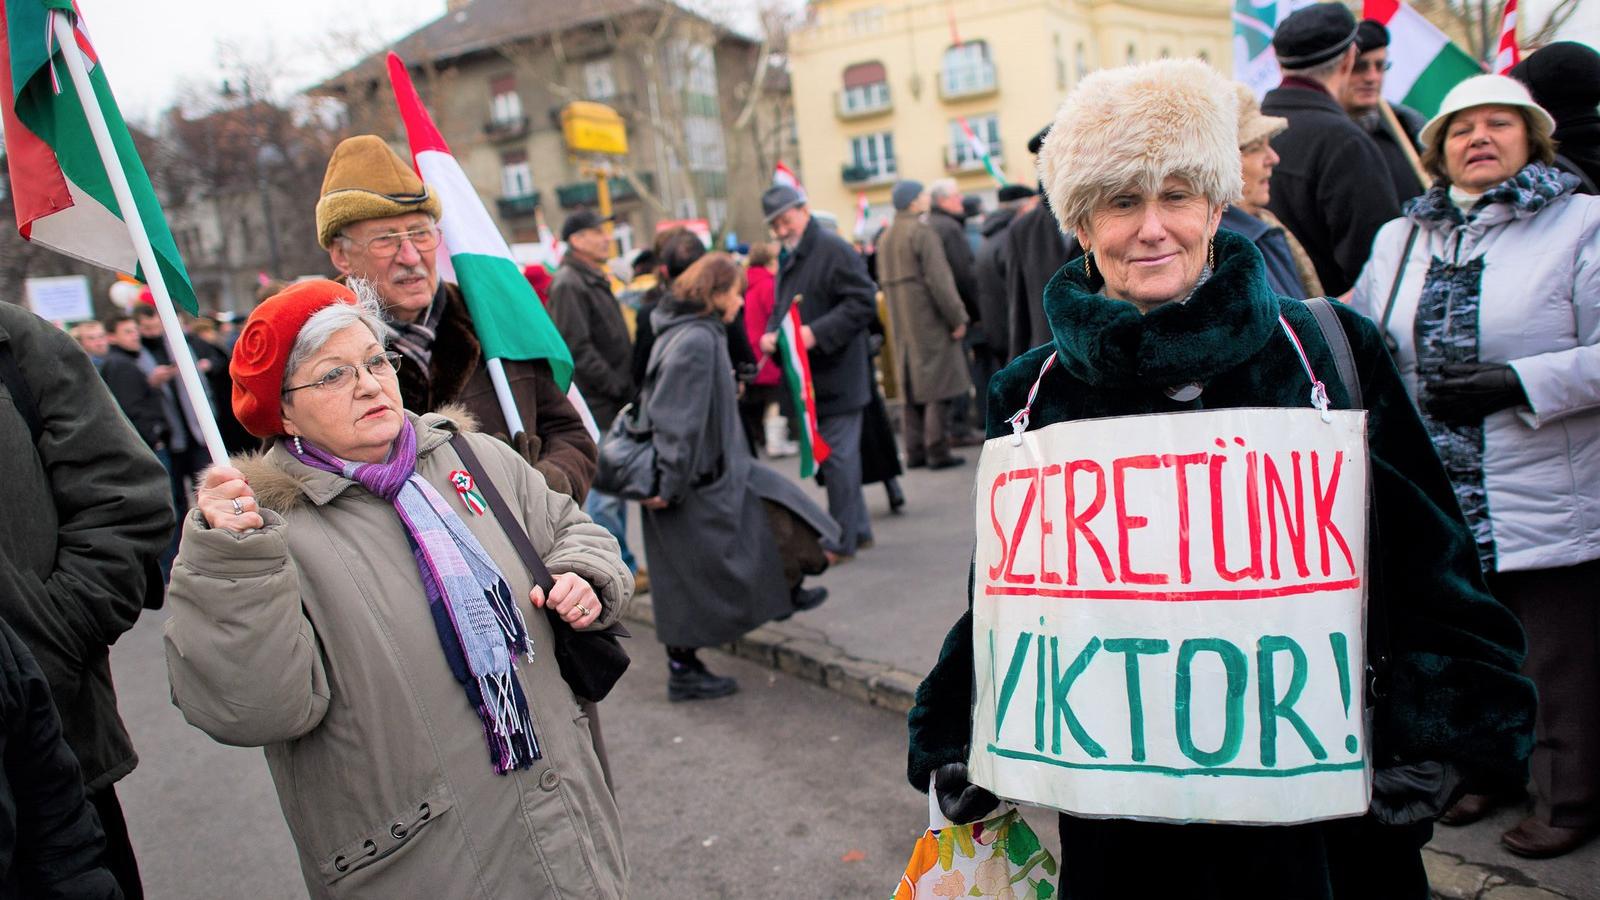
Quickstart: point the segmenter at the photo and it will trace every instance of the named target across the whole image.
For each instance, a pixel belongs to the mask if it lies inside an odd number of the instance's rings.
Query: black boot
[[[694,650],[681,650],[669,649],[669,673],[668,696],[671,703],[725,697],[737,692],[740,688],[734,678],[713,675],[698,658]]]
[[[897,478],[890,478],[884,482],[888,497],[889,509],[890,513],[897,515],[901,514],[906,504],[906,498]]]

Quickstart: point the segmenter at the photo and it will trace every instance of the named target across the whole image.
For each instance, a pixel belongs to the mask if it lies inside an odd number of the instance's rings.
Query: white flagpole
[[[207,396],[149,239],[141,219],[81,53],[76,43],[70,18],[65,11],[57,9],[51,12],[52,29],[81,102],[100,157],[161,318],[170,355],[177,366],[194,419],[200,423],[204,439],[214,464],[221,465],[227,463],[227,453],[211,408],[199,400]]]
[[[502,360],[498,358],[489,358],[486,362],[486,367],[498,401],[506,421],[509,435],[514,438],[518,434],[526,430],[511,392],[504,370]]]

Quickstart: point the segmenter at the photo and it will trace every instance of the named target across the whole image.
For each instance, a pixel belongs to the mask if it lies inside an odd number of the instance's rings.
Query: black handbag
[[[598,631],[578,631],[548,607],[546,611],[553,635],[553,652],[562,676],[576,697],[594,703],[602,701],[626,671],[631,661],[619,640],[633,635],[620,623]],[[553,586],[553,579],[528,537],[466,441],[458,434],[452,435],[451,442],[462,461],[474,477],[476,485],[536,584],[548,596]]]
[[[642,500],[655,496],[655,470],[656,454],[653,442],[653,431],[641,398],[639,402],[627,405],[618,414],[599,443],[598,464],[593,489],[628,500]]]

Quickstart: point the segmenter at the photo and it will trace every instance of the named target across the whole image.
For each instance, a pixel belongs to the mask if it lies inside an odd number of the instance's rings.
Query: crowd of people
[[[1576,43],[1545,46],[1507,75],[1467,78],[1429,119],[1381,101],[1391,35],[1330,2],[1291,14],[1272,41],[1284,79],[1262,98],[1200,62],[1168,60],[1087,75],[1032,143],[1039,184],[1001,186],[991,211],[949,179],[894,184],[892,222],[853,243],[833,231],[794,186],[774,185],[760,199],[772,240],[724,254],[677,228],[618,262],[607,217],[580,208],[561,224],[561,266],[528,277],[572,357],[572,395],[545,360],[504,361],[508,398],[498,395],[462,289],[439,278],[441,201],[379,136],[350,137],[333,151],[313,214],[332,277],[266,285],[247,321],[195,319],[170,336],[152,305],[62,331],[0,303],[0,444],[7,517],[0,525],[0,688],[6,812],[30,826],[6,831],[0,896],[142,897],[140,878],[113,785],[137,764],[110,685],[109,648],[146,608],[168,607],[165,643],[173,700],[192,725],[225,744],[264,747],[311,896],[629,895],[629,873],[598,705],[618,674],[586,656],[648,590],[671,702],[715,700],[740,689],[698,653],[826,602],[829,592],[806,581],[873,548],[867,484],[883,484],[891,515],[905,510],[907,468],[963,486],[961,452],[1023,425],[1237,407],[1303,407],[1309,367],[1333,372],[1341,357],[1304,300],[1332,296],[1354,378],[1325,385],[1333,406],[1365,408],[1373,484],[1370,605],[1390,626],[1368,662],[1386,688],[1376,703],[1374,806],[1365,817],[1270,829],[1061,817],[1062,897],[1119,897],[1131,869],[1188,896],[1426,897],[1420,853],[1435,821],[1459,826],[1532,796],[1532,811],[1501,838],[1509,851],[1534,858],[1568,853],[1600,832],[1600,556],[1600,198],[1600,55]],[[981,819],[999,801],[967,778],[972,702],[971,612],[956,623],[910,714],[908,778],[957,823]],[[773,465],[815,438],[825,508]],[[811,383],[791,382],[780,333],[793,316]],[[213,466],[201,419],[210,412],[233,459]],[[196,359],[202,396],[176,375],[174,342]],[[637,452],[643,480],[610,472],[613,449]],[[637,505],[643,546],[629,543],[629,507]]]

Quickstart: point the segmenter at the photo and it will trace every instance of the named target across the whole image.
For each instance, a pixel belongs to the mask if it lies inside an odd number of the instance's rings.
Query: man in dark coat
[[[376,135],[361,135],[340,143],[330,160],[316,212],[319,240],[342,277],[361,277],[374,287],[397,334],[393,347],[407,358],[397,373],[405,408],[419,414],[450,404],[462,405],[485,430],[511,443],[545,478],[552,488],[583,502],[596,470],[597,446],[545,361],[504,361],[503,367],[524,431],[512,434],[488,376],[483,352],[460,288],[439,280],[436,265],[440,204],[414,172]]]
[[[1006,286],[1011,260],[1007,232],[1017,217],[1037,204],[1037,193],[1024,185],[1006,184],[998,190],[999,207],[985,218],[980,229],[982,239],[974,261],[979,327],[974,329],[974,382],[980,422],[986,419],[987,382],[1010,357]]]
[[[147,445],[159,455],[165,451],[169,430],[160,395],[137,365],[141,346],[137,327],[131,316],[122,315],[109,318],[102,325],[110,341],[99,365],[100,374],[119,406]]]
[[[574,362],[573,379],[602,432],[609,428],[621,408],[634,397],[635,387],[632,372],[632,347],[619,302],[612,293],[608,277],[601,268],[610,250],[610,237],[603,228],[607,220],[587,208],[572,212],[561,226],[561,237],[568,247],[550,289],[547,310],[566,342]],[[627,507],[622,498],[591,490],[584,510],[617,540],[625,565],[637,574],[638,567],[627,541]]]
[[[1006,272],[1008,350],[1005,363],[1033,348],[1052,339],[1043,307],[1044,287],[1067,261],[1082,254],[1075,237],[1063,232],[1049,206],[1048,198],[1041,197],[1041,201],[1032,209],[1021,214],[1006,232],[1007,255],[1012,262]],[[1037,156],[1049,129],[1048,124],[1031,138],[1028,145],[1029,152]]]
[[[1545,46],[1529,56],[1511,70],[1509,74],[1526,84],[1536,102],[1550,113],[1556,124],[1552,137],[1557,145],[1557,166],[1584,179],[1579,193],[1600,194],[1600,116],[1600,52],[1586,45],[1570,41],[1559,41]]]
[[[28,648],[4,621],[0,620],[0,771],[0,897],[111,900],[124,896],[111,872],[103,866],[104,834],[86,798],[77,761],[65,742],[46,678]]]
[[[799,302],[802,324],[800,337],[807,348],[815,393],[819,432],[832,451],[820,467],[826,484],[829,512],[841,530],[838,540],[823,543],[831,562],[849,557],[872,538],[871,524],[862,492],[861,447],[863,412],[870,399],[871,374],[868,341],[869,324],[876,316],[876,287],[866,273],[864,261],[849,243],[818,225],[797,190],[782,185],[768,189],[761,199],[768,224],[784,248],[777,280],[774,311],[761,340],[763,353],[776,354],[778,328],[794,303]]]
[[[1272,175],[1270,209],[1304,245],[1326,293],[1336,297],[1349,291],[1367,260],[1378,228],[1399,215],[1399,203],[1382,153],[1374,139],[1353,122],[1338,101],[1351,75],[1358,49],[1355,45],[1357,22],[1343,4],[1328,2],[1305,7],[1282,21],[1272,41],[1284,77],[1282,83],[1263,98],[1262,113],[1289,119],[1289,129],[1273,143],[1281,160]]]
[[[1382,113],[1384,79],[1389,66],[1390,31],[1381,23],[1371,18],[1359,22],[1355,43],[1358,53],[1351,75],[1339,99],[1353,121],[1374,138],[1383,156],[1400,204],[1421,194],[1426,187],[1401,142],[1406,141],[1413,153],[1420,153],[1419,134],[1424,122],[1423,116],[1403,105],[1390,105],[1404,132],[1403,136],[1395,134]]]
[[[979,351],[984,324],[981,320],[973,245],[968,229],[968,205],[954,179],[945,178],[933,182],[928,188],[929,209],[925,218],[940,240],[970,326],[962,341],[962,355],[973,384],[984,384],[999,364],[988,358],[986,345]],[[982,418],[974,419],[971,403],[968,398],[955,398],[950,403],[950,429],[952,442],[957,446],[972,446],[982,442],[975,434]],[[977,356],[980,351],[985,355],[981,361]]]
[[[7,397],[0,407],[0,525],[0,616],[28,645],[48,681],[66,740],[78,760],[85,790],[108,836],[106,863],[129,897],[142,897],[137,866],[113,785],[135,768],[138,760],[117,710],[109,657],[109,646],[134,623],[147,602],[159,602],[163,588],[157,560],[175,528],[169,481],[155,456],[125,418],[86,355],[68,336],[19,306],[0,302],[0,389]]]

